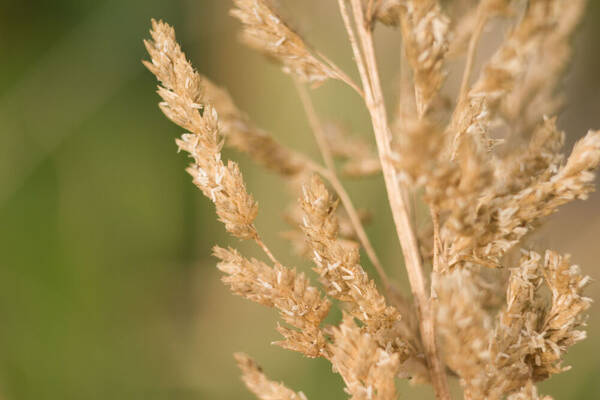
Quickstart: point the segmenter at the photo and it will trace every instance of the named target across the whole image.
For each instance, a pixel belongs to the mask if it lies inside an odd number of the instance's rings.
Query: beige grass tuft
[[[448,378],[457,377],[465,399],[550,400],[539,394],[535,384],[567,369],[562,360],[570,347],[585,338],[585,314],[593,301],[583,293],[590,280],[568,256],[554,250],[538,249],[527,238],[545,218],[575,199],[586,199],[594,189],[594,173],[600,163],[600,131],[591,131],[576,143],[568,157],[562,151],[566,134],[558,129],[556,115],[565,98],[560,94],[561,79],[572,54],[570,40],[585,10],[585,0],[459,0],[442,5],[435,0],[341,0],[337,2],[360,78],[360,87],[346,73],[313,48],[281,18],[268,0],[234,0],[231,14],[242,22],[242,40],[279,64],[293,78],[323,163],[282,145],[237,107],[227,91],[196,72],[177,43],[173,27],[153,20],[150,40],[145,42],[151,61],[143,63],[158,78],[162,113],[186,131],[177,141],[178,148],[189,154],[192,180],[214,204],[219,219],[233,236],[255,242],[264,253],[265,261],[246,257],[234,249],[213,248],[224,281],[234,294],[278,311],[281,321],[276,328],[284,338],[276,344],[304,355],[327,359],[344,381],[347,393],[353,400],[396,400],[396,378],[431,384],[437,399],[451,399]],[[223,161],[221,151],[225,144],[245,153],[256,163],[280,175],[292,196],[300,200],[284,216],[292,229],[285,233],[296,251],[311,260],[323,291],[312,285],[307,274],[282,265],[263,240],[255,223],[259,206],[249,193],[237,164]],[[382,176],[401,253],[392,262],[405,267],[413,300],[401,293],[388,275],[363,225],[370,213],[355,206],[342,181],[340,172],[349,177]],[[363,99],[373,125],[374,143],[348,134],[339,123],[323,124],[304,84],[319,85],[330,79],[343,81]],[[380,23],[400,28],[402,47],[400,96],[394,123],[390,123],[375,51],[373,32]],[[246,386],[260,399],[306,400],[305,396],[267,378],[247,355],[235,354]],[[474,67],[480,36],[492,19],[503,16],[511,25],[502,43],[479,72]],[[439,95],[449,64],[464,60],[465,66],[460,88],[453,99]],[[344,319],[331,327],[324,322],[332,306],[341,307]],[[368,276],[361,258],[361,248],[376,269],[379,280]],[[415,212],[417,199],[428,207],[430,219]]]

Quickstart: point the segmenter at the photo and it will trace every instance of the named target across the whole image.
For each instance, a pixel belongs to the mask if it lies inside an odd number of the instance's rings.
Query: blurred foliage
[[[268,344],[277,338],[274,313],[234,297],[221,285],[210,254],[211,245],[229,241],[214,217],[209,203],[196,191],[183,170],[187,160],[175,154],[174,137],[181,133],[158,112],[153,79],[138,62],[145,56],[141,40],[147,36],[150,17],[163,18],[176,26],[182,43],[199,69],[230,89],[240,104],[262,125],[279,133],[281,140],[316,155],[288,78],[236,42],[236,25],[227,17],[227,0],[0,0],[0,363],[0,396],[4,399],[247,399],[230,354],[242,350],[254,355],[272,376],[304,391],[310,399],[344,399],[341,381],[320,360],[307,360]],[[578,137],[590,126],[599,127],[600,59],[599,29],[600,3],[592,0],[587,23],[578,40],[576,63],[568,83],[571,104],[561,124]],[[573,251],[576,260],[598,279],[596,239],[600,228],[598,195],[569,208],[549,223],[540,240],[562,251]],[[600,313],[593,307],[589,340],[574,348],[570,361],[576,369],[553,379],[544,389],[558,398],[579,399],[600,398],[600,357],[596,349],[600,341]],[[349,68],[349,50],[340,45],[343,32],[330,35],[332,15],[316,20],[311,16],[332,8],[316,0],[307,3],[283,2],[315,44]],[[324,114],[353,123],[360,131],[369,126],[358,101],[334,84],[318,90],[315,101]],[[255,169],[241,156],[246,178],[264,210],[281,211],[287,197],[276,177]],[[379,180],[348,184],[363,206],[377,209],[376,222],[390,220]],[[269,213],[260,215],[259,223],[270,233],[265,236],[288,263],[298,263],[275,232],[284,226]],[[385,222],[384,228],[373,235],[387,265],[398,265],[398,250]],[[429,398],[430,389],[402,387],[403,398]],[[381,66],[392,80],[396,59]],[[395,277],[403,282],[402,271]]]

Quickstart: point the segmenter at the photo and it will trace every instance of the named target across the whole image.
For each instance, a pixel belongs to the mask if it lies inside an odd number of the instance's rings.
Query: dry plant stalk
[[[557,128],[555,115],[562,101],[558,88],[571,55],[570,39],[583,14],[586,0],[462,0],[444,9],[437,0],[338,0],[340,16],[346,30],[360,78],[360,86],[331,61],[308,46],[305,40],[285,23],[269,0],[234,0],[231,14],[243,23],[242,40],[269,57],[293,77],[323,159],[323,164],[278,143],[272,135],[256,126],[224,90],[196,72],[177,43],[173,29],[167,23],[152,21],[151,39],[145,42],[152,61],[144,63],[159,81],[160,108],[168,118],[187,131],[176,143],[193,159],[188,171],[196,184],[215,205],[218,217],[234,237],[255,242],[264,252],[269,262],[246,258],[235,249],[214,248],[223,279],[233,293],[279,311],[282,322],[277,328],[284,339],[276,344],[309,357],[324,357],[341,376],[352,400],[396,400],[396,378],[431,384],[438,399],[449,399],[448,378],[458,377],[465,399],[551,399],[538,394],[535,384],[567,369],[560,363],[569,347],[585,338],[585,313],[592,301],[582,293],[590,280],[568,257],[550,249],[539,253],[529,248],[526,235],[563,204],[586,197],[593,189],[594,171],[600,162],[600,131],[591,131],[577,143],[568,157],[563,156],[564,133]],[[226,144],[248,154],[255,162],[281,175],[299,200],[286,217],[295,229],[285,234],[302,254],[312,260],[322,288],[313,287],[307,275],[282,265],[261,239],[255,221],[259,206],[249,193],[236,163],[222,161],[221,149]],[[382,174],[413,297],[412,305],[391,283],[363,227],[364,220],[341,182],[335,157],[345,160],[340,172],[353,177]],[[320,84],[329,79],[341,80],[361,96],[371,117],[377,153],[369,151],[369,144],[348,135],[336,124],[322,124],[303,83]],[[379,22],[397,28],[402,36],[403,69],[398,111],[391,124],[386,110],[372,36]],[[242,354],[235,354],[246,385],[259,399],[306,399],[305,395],[268,379],[254,361]],[[479,39],[490,20],[501,15],[513,23],[503,42],[479,72],[473,67]],[[457,98],[442,107],[439,92],[450,64],[463,57],[466,62]],[[410,199],[420,193],[431,212],[431,227],[416,235]],[[361,267],[361,246],[379,273],[383,292]],[[336,326],[323,325],[333,303],[328,298],[337,299],[345,315]],[[508,255],[520,249],[520,261]],[[429,282],[425,270],[431,266]]]

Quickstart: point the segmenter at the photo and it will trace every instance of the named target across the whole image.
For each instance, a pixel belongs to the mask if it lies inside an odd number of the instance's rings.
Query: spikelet
[[[553,27],[552,13],[558,0],[531,0],[528,5],[523,17],[483,69],[480,76],[471,89],[462,103],[458,105],[449,128],[455,136],[454,151],[456,152],[460,142],[465,135],[470,135],[480,142],[482,147],[490,148],[499,143],[491,138],[489,130],[497,123],[496,118],[503,99],[514,89],[519,79],[525,76],[527,71],[537,55],[542,49],[545,37]]]
[[[449,268],[465,260],[492,267],[498,267],[500,258],[536,226],[540,219],[553,213],[558,207],[576,199],[585,199],[593,189],[594,171],[600,162],[600,133],[591,131],[576,144],[565,165],[561,166],[562,156],[558,151],[564,141],[563,134],[556,129],[555,119],[547,119],[538,129],[533,137],[527,150],[514,158],[509,158],[505,163],[497,163],[496,180],[483,190],[476,190],[470,199],[463,200],[463,205],[455,207],[441,230],[442,239],[445,244],[445,253]],[[440,208],[450,209],[451,204],[437,203]]]
[[[417,109],[420,116],[425,114],[443,82],[445,74],[442,68],[445,55],[448,49],[449,29],[449,20],[443,13],[437,0],[409,0],[405,1],[397,0],[382,0],[377,10],[375,16],[382,22],[389,25],[400,25],[402,31],[404,48],[414,76],[415,94]]]
[[[152,41],[145,41],[146,47],[153,61],[144,63],[162,84],[157,91],[164,101],[159,105],[164,114],[175,123],[190,132],[184,134],[176,141],[179,149],[188,152],[194,161],[187,170],[194,182],[215,205],[217,214],[229,232],[238,238],[247,239],[256,238],[257,234],[253,223],[258,211],[258,207],[252,196],[247,193],[242,176],[237,165],[231,161],[226,164],[221,160],[221,150],[223,143],[218,124],[218,116],[216,110],[209,104],[204,103],[201,79],[187,60],[176,41],[174,30],[165,23],[152,20]]]
[[[582,295],[583,290],[589,282],[589,277],[582,275],[578,267],[570,264],[568,256],[563,256],[548,250],[544,257],[532,251],[524,251],[519,267],[511,269],[506,298],[506,308],[500,312],[493,337],[488,344],[488,353],[476,359],[480,365],[479,374],[466,378],[462,375],[466,398],[499,399],[506,395],[517,392],[528,384],[546,379],[553,374],[559,373],[569,368],[561,367],[562,358],[568,347],[585,338],[585,333],[579,329],[585,321],[583,313],[590,307],[591,300]],[[550,291],[550,301],[543,294],[545,290]]]
[[[470,94],[472,98],[484,96],[489,104],[495,104],[504,94],[512,89],[517,78],[523,76],[534,56],[540,48],[544,38],[553,24],[551,17],[552,9],[556,0],[534,0],[529,2],[525,14],[519,23],[509,35],[484,68],[480,77],[474,85]]]
[[[444,360],[450,369],[454,371],[460,378],[463,385],[470,386],[478,386],[483,368],[492,360],[489,345],[493,336],[493,319],[483,307],[487,293],[475,284],[476,272],[464,269],[457,269],[439,277],[435,286],[435,292],[437,296],[437,323]]]
[[[398,119],[403,123],[397,123],[395,128],[394,157],[393,161],[401,179],[406,183],[413,186],[420,186],[426,183],[430,183],[434,174],[440,174],[439,163],[443,149],[444,141],[444,137],[440,129],[426,118],[418,118],[406,116]],[[446,185],[446,179],[444,179],[444,185]]]
[[[330,301],[322,299],[318,290],[311,286],[305,275],[279,265],[271,267],[255,259],[245,259],[236,250],[214,247],[214,254],[220,261],[217,267],[226,274],[222,279],[230,288],[233,293],[263,305],[276,308],[285,322],[299,330],[293,330],[280,326],[277,330],[287,339],[277,345],[300,352],[310,357],[316,357],[321,356],[325,345],[325,338],[319,326],[330,310]]]
[[[292,74],[304,82],[319,84],[330,78],[337,78],[337,74],[328,66],[314,56],[309,47],[300,36],[289,27],[278,15],[268,0],[234,0],[235,7],[230,14],[240,20],[244,26],[242,37],[247,45],[260,51],[282,65],[284,72]]]
[[[384,348],[391,346],[402,351],[404,357],[408,357],[407,339],[398,335],[406,331],[400,315],[394,307],[388,306],[384,297],[377,289],[374,282],[369,278],[359,263],[359,254],[357,249],[346,246],[337,239],[338,225],[335,215],[337,204],[317,175],[313,175],[310,181],[304,186],[301,204],[305,214],[302,228],[313,252],[313,259],[316,265],[315,271],[320,275],[321,281],[325,287],[328,295],[347,303],[350,307],[351,315],[363,322],[369,331]]]
[[[493,0],[471,1],[462,1],[468,5],[463,4],[459,1],[454,1],[450,6],[449,14],[452,22],[448,54],[449,59],[463,54],[468,48],[468,44],[474,32],[479,29],[478,25],[486,23],[490,19],[497,16],[505,16],[511,14],[510,5],[510,0]]]
[[[512,125],[514,135],[526,134],[544,115],[554,115],[562,105],[564,100],[562,96],[556,92],[572,54],[571,45],[571,38],[582,18],[588,0],[555,0],[548,17],[552,27],[541,40],[540,50],[533,55],[528,69],[502,103],[502,117]]]
[[[187,60],[176,41],[174,30],[165,23],[153,21],[153,32],[154,43],[146,41],[146,45],[153,61],[144,63],[167,88],[180,96],[181,107],[180,111],[185,111],[187,115],[173,114],[170,108],[161,106],[170,118],[177,124],[187,129],[192,128],[187,121],[193,121],[198,109],[205,104],[209,104],[215,109],[219,116],[219,125],[220,133],[227,139],[226,144],[246,153],[254,160],[261,165],[283,175],[295,175],[307,167],[303,158],[295,152],[279,144],[271,135],[257,127],[251,121],[235,104],[228,92],[195,71]],[[191,109],[185,110],[186,103],[192,105]],[[161,51],[161,45],[167,50]]]
[[[172,97],[179,99],[180,107],[179,113],[181,114],[175,123],[190,124],[185,129],[193,130],[193,123],[200,120],[200,116],[197,111],[201,106],[202,94],[203,90],[200,77],[187,60],[176,40],[174,29],[164,22],[152,19],[151,40],[144,40],[145,46],[151,58],[151,62],[143,61],[144,65],[149,69],[164,86],[163,91],[172,93]]]
[[[282,383],[277,383],[270,380],[266,377],[259,366],[250,358],[245,354],[237,352],[234,356],[237,362],[238,366],[242,372],[242,379],[248,389],[260,400],[308,400],[302,391],[297,393],[288,388]]]
[[[516,193],[534,183],[546,181],[559,169],[565,158],[561,151],[565,141],[565,134],[556,127],[557,119],[544,117],[542,123],[535,127],[527,145],[514,146],[507,150],[505,155],[496,158],[494,168],[494,178],[497,183],[497,187],[493,189],[494,195],[501,194]],[[488,198],[493,190],[483,196]]]
[[[498,256],[505,254],[506,250],[519,241],[539,219],[552,213],[559,207],[575,199],[586,199],[589,193],[593,190],[594,171],[600,163],[600,131],[594,132],[590,131],[584,138],[577,142],[565,166],[561,168],[547,181],[543,181],[522,190],[511,198],[498,212],[499,236],[493,241],[491,247],[499,249]],[[556,164],[549,164],[549,170],[553,169]],[[497,203],[502,204],[504,199],[499,199]]]
[[[346,392],[350,395],[352,400],[392,400],[396,399],[395,377],[399,369],[399,362],[398,355],[390,353],[378,347],[376,340],[368,333],[357,326],[352,317],[345,315],[343,321],[339,327],[333,328],[333,341],[329,346],[331,354],[331,362],[335,371],[341,375],[346,385]]]
[[[590,298],[583,296],[583,291],[590,282],[590,277],[582,274],[579,266],[570,264],[570,256],[562,256],[552,251],[547,251],[545,255],[543,272],[545,281],[551,293],[551,303],[543,317],[542,332],[545,342],[538,350],[533,368],[533,380],[539,380],[546,379],[551,375],[570,369],[570,367],[561,367],[562,356],[567,348],[586,338],[586,332],[578,329],[585,324],[584,312],[588,310],[592,302]]]
[[[291,229],[282,233],[283,237],[289,240],[292,244],[296,254],[309,260],[313,260],[314,254],[310,245],[306,240],[302,229],[304,217],[304,212],[300,204],[296,200],[286,211],[284,215],[284,219]],[[338,241],[348,248],[352,248],[358,251],[360,246],[358,240],[355,230],[346,211],[338,208],[336,211],[336,216],[338,223]],[[361,223],[365,224],[370,221],[371,215],[367,210],[357,210]],[[298,191],[294,190],[294,194],[300,193],[302,185]],[[303,182],[305,182],[310,178],[304,177]]]

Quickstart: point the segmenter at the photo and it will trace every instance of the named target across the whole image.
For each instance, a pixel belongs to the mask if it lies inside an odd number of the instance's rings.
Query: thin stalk
[[[336,173],[336,169],[332,153],[324,132],[309,94],[305,86],[294,80],[298,92],[310,125],[323,158],[328,172],[324,176],[331,184],[337,193],[343,205],[347,212],[354,229],[362,245],[380,277],[386,291],[389,292],[391,285],[388,277],[365,231],[357,211],[350,197],[345,189]]]
[[[348,85],[348,86],[354,90],[364,99],[365,95],[363,91],[345,72],[326,56],[318,52],[319,57],[327,64],[336,75],[337,78]]]
[[[437,295],[435,291],[437,284],[437,279],[439,275],[440,269],[440,256],[442,248],[441,243],[440,237],[440,233],[439,212],[435,208],[431,207],[430,210],[432,220],[433,228],[433,260],[432,264],[433,268],[431,276],[431,290],[430,299],[437,299]]]
[[[367,101],[367,97],[372,97],[370,81],[365,66],[362,53],[358,43],[358,41],[351,22],[349,12],[346,4],[346,0],[338,0],[338,3],[343,20],[350,42],[354,57],[359,73],[362,82],[365,95],[365,101]]]
[[[326,166],[333,174],[335,171],[335,165],[333,156],[324,132],[309,94],[305,87],[296,79],[294,79],[294,83],[297,90],[306,115],[316,140],[318,146]]]
[[[257,244],[263,251],[272,262],[277,265],[281,265],[270,250],[258,235],[257,235],[255,239],[255,241]]]
[[[399,63],[400,75],[398,91],[398,97],[396,111],[396,122],[402,122],[401,120],[412,108],[411,103],[414,102],[414,89],[411,80],[410,67],[406,55],[405,47],[403,44],[400,48],[400,58]]]
[[[467,98],[469,90],[469,83],[473,68],[477,47],[481,36],[489,17],[480,7],[478,10],[478,21],[469,41],[469,44],[467,52],[465,69],[464,69],[457,105],[458,108]],[[453,147],[451,159],[455,161],[458,149],[460,137],[462,135],[455,135],[453,142]]]
[[[431,379],[437,399],[449,400],[450,396],[446,375],[436,346],[435,329],[433,310],[425,289],[425,280],[417,240],[412,225],[409,211],[403,195],[404,189],[400,186],[396,172],[392,163],[391,134],[384,102],[373,43],[371,30],[367,27],[361,0],[351,0],[355,24],[362,47],[364,58],[356,56],[360,71],[366,71],[366,75],[361,72],[367,103],[367,107],[371,116],[388,196],[398,237],[404,254],[406,268],[413,295],[416,303],[419,320],[419,326]],[[351,38],[351,42],[355,55],[361,52],[357,48],[356,40]],[[348,14],[344,4],[342,10],[343,19],[347,18]]]
[[[484,28],[487,22],[487,16],[480,14],[478,22],[471,36],[469,43],[466,59],[466,63],[460,88],[458,104],[461,104],[466,98],[468,92],[470,79],[472,72],[478,43]]]
[[[369,0],[367,8],[367,16],[369,24],[372,24],[375,13],[380,4],[381,0]]]

